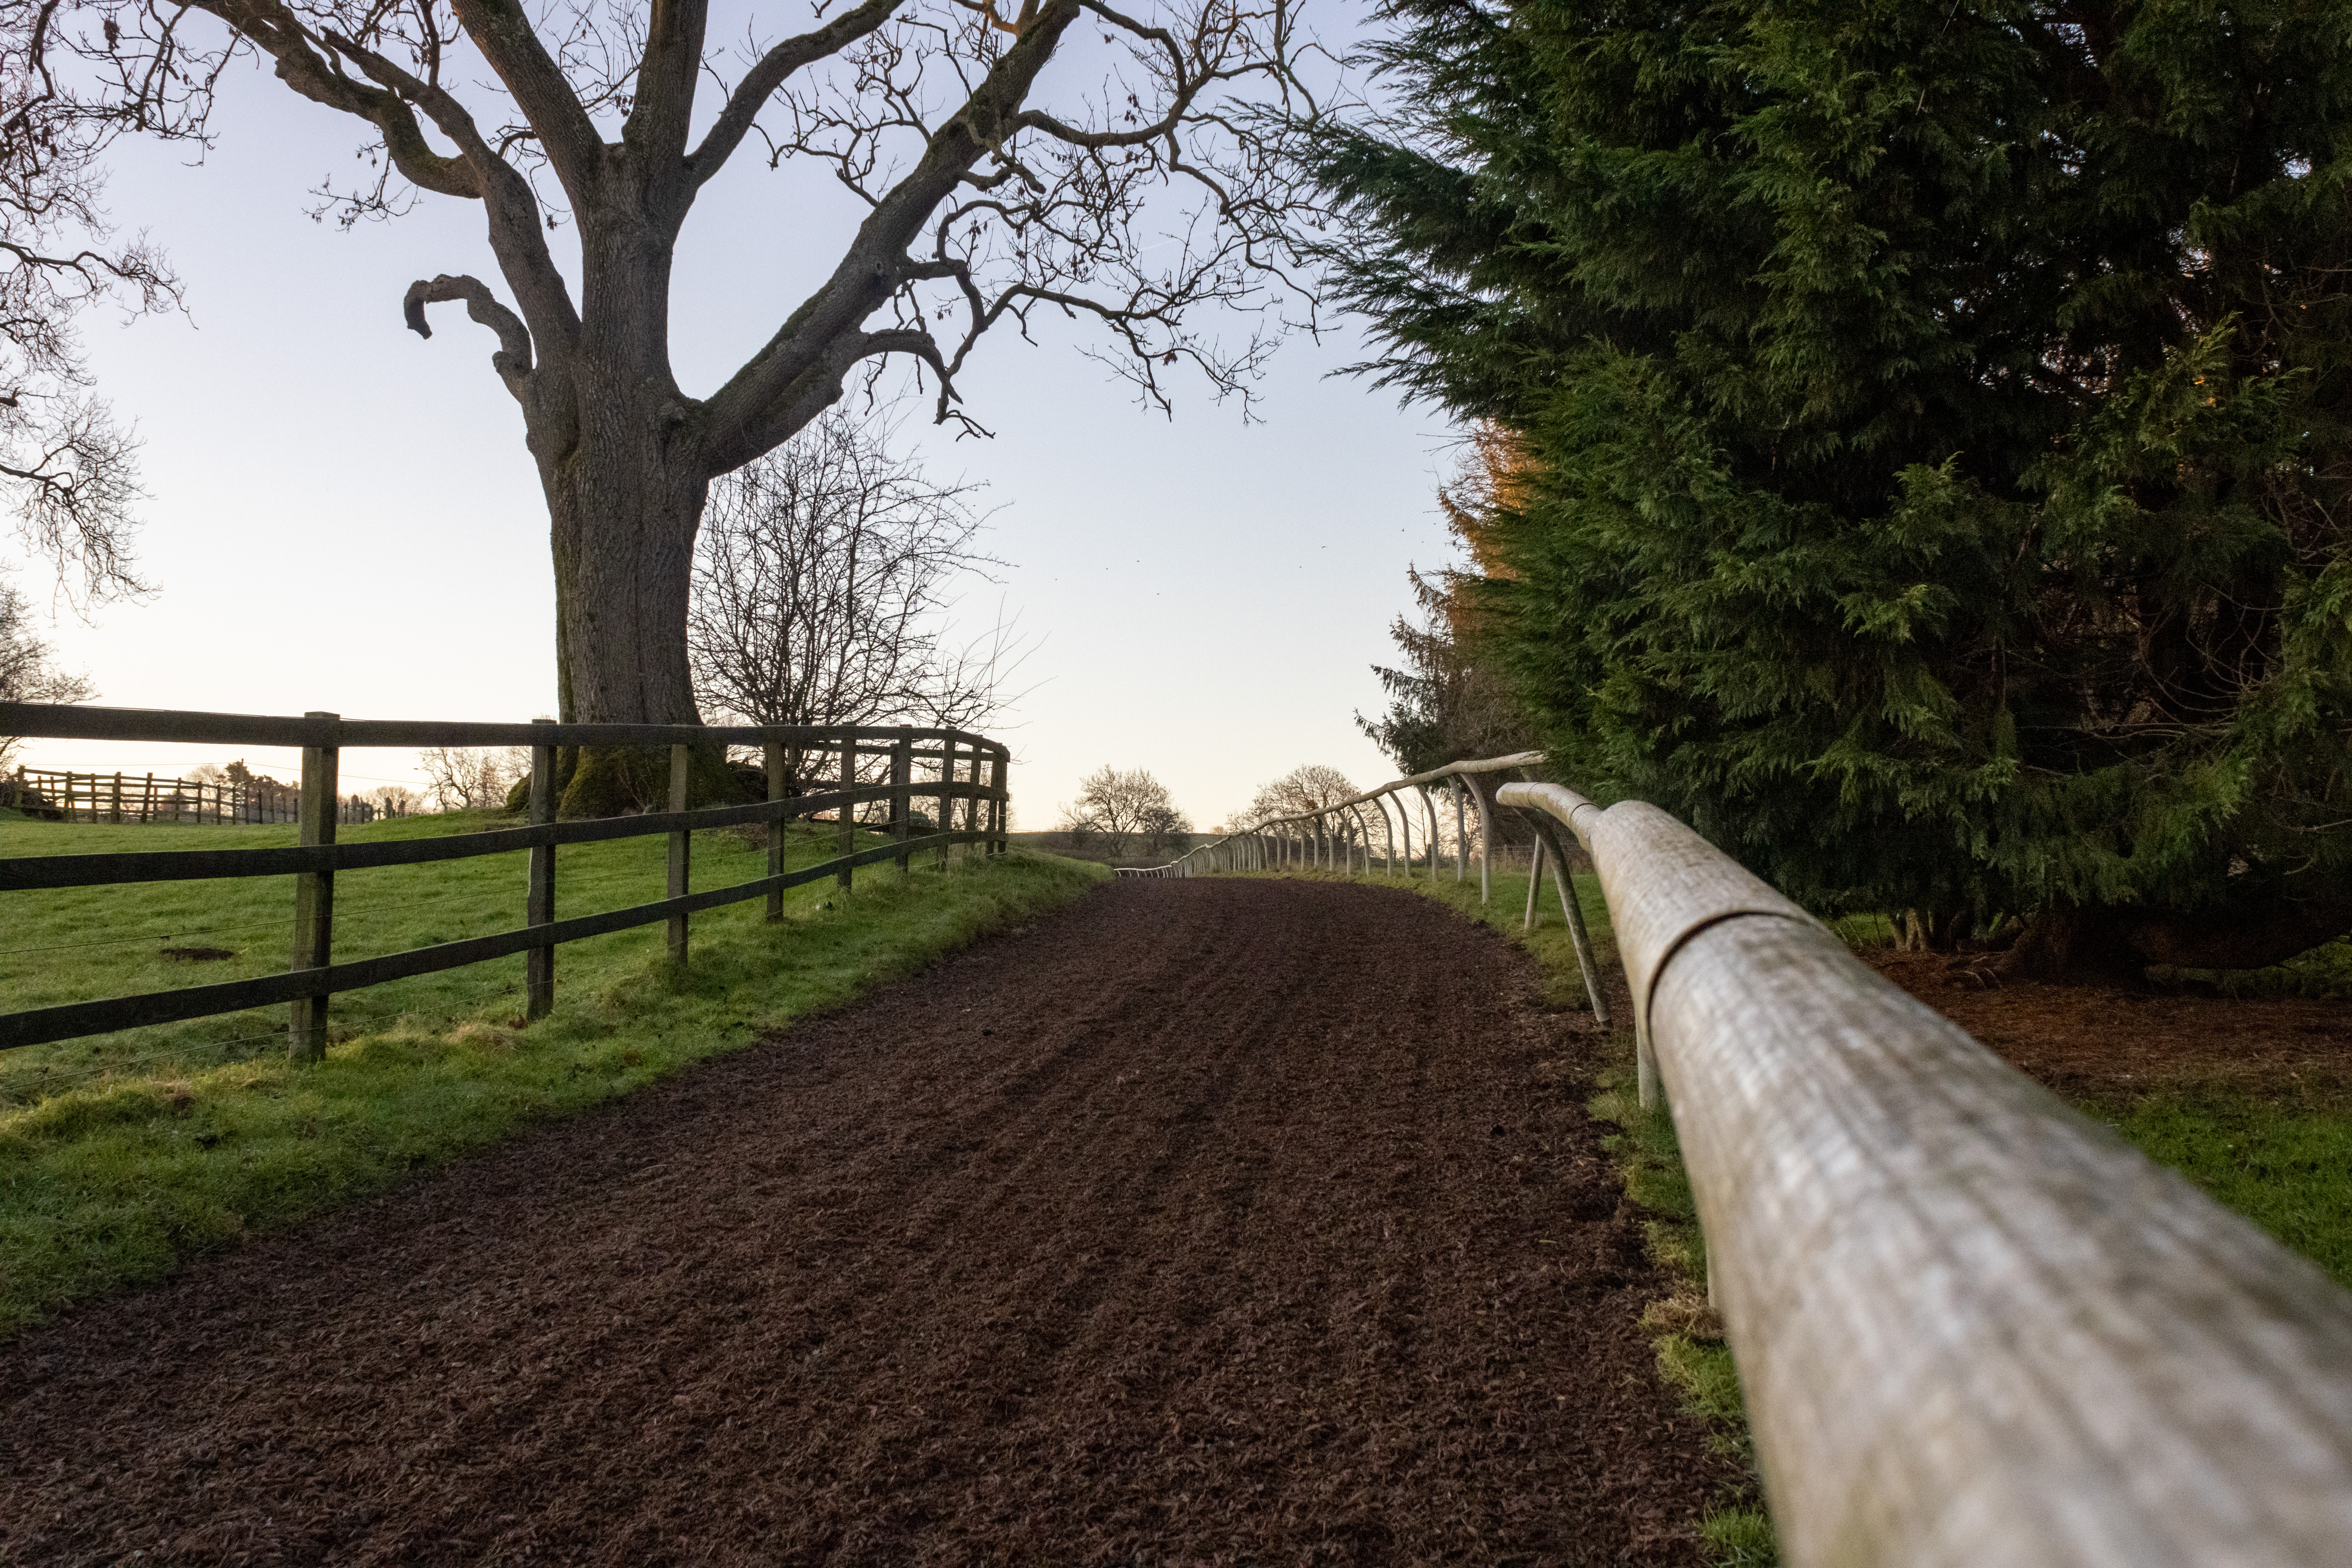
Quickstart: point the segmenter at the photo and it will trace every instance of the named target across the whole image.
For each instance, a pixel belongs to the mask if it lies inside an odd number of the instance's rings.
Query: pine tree
[[[2040,911],[2020,966],[2269,963],[2352,926],[2352,3],[1773,4],[1475,6],[1453,0],[1392,0],[1377,55],[1400,109],[1389,122],[1326,132],[1318,173],[1355,217],[1329,257],[1350,299],[1385,334],[1378,374],[1454,411],[1520,431],[1533,460],[1525,495],[1493,510],[1485,642],[1579,787],[1656,800],[1817,909],[1923,909],[1947,937],[2009,911]]]

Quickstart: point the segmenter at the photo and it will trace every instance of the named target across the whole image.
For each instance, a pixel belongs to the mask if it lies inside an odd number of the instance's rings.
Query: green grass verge
[[[2151,1158],[2188,1177],[2205,1193],[2324,1268],[2339,1283],[2352,1289],[2352,1099],[2340,1073],[2223,1077],[2157,1060],[2149,1065],[2158,1075],[2145,1093],[2077,1098],[2078,1108],[2107,1124]],[[2157,966],[2149,976],[2159,988],[2191,989],[2211,996],[2244,1000],[2326,999],[2352,996],[2352,942],[2336,942],[2266,970],[2206,972]],[[1855,916],[1834,922],[1834,929],[1857,949],[1892,945],[1893,927],[1883,917]]]
[[[2319,1095],[2314,1104],[2253,1092],[2239,1085],[2168,1085],[2125,1104],[2087,1103],[2083,1109],[2106,1121],[2151,1158],[2180,1173],[2220,1203],[2248,1218],[2285,1245],[2317,1264],[2340,1284],[2352,1289],[2352,1115],[2335,1094]]]
[[[851,894],[827,884],[793,890],[782,923],[765,922],[759,900],[696,918],[688,967],[668,964],[659,925],[559,949],[557,1007],[548,1018],[518,1029],[520,960],[480,965],[339,996],[328,1058],[304,1067],[285,1060],[278,1016],[251,1015],[8,1052],[0,1099],[0,1337],[66,1306],[160,1279],[194,1254],[351,1201],[542,1121],[616,1099],[683,1067],[923,967],[976,938],[1068,901],[1100,879],[1100,870],[1060,858],[1021,854],[923,866],[902,886],[887,867],[863,870]],[[173,885],[13,894],[0,1005],[16,1007],[281,968],[292,900],[286,878],[259,889],[216,883],[209,908]],[[520,858],[501,857],[370,872],[339,879],[338,952],[355,956],[520,924]],[[566,914],[659,897],[661,838],[564,849],[559,909]],[[161,837],[202,832],[264,843],[274,829],[121,829],[26,823],[44,847],[31,850],[0,824],[0,847],[17,854],[163,847]],[[744,880],[763,869],[764,853],[725,833],[697,836],[697,888]],[[157,941],[204,941],[276,914],[279,938],[250,932],[236,961],[197,966],[152,958]],[[825,834],[803,835],[790,848],[793,864],[826,858]],[[480,826],[436,818],[375,826],[411,833]]]
[[[1661,1378],[1680,1395],[1686,1410],[1710,1424],[1713,1442],[1753,1465],[1748,1426],[1733,1358],[1705,1298],[1706,1249],[1671,1119],[1662,1110],[1645,1110],[1638,1104],[1633,1031],[1627,1027],[1612,1031],[1611,1054],[1587,1107],[1597,1119],[1620,1129],[1603,1143],[1615,1159],[1629,1197],[1646,1211],[1645,1241],[1653,1258],[1676,1281],[1674,1294],[1646,1310],[1642,1323],[1652,1338]],[[1529,879],[1525,872],[1496,872],[1488,902],[1481,904],[1475,873],[1457,884],[1449,867],[1436,876],[1394,880],[1501,931],[1528,951],[1539,964],[1548,1005],[1564,1010],[1589,1006],[1579,964],[1551,878],[1545,879],[1533,928],[1523,927]],[[1773,1568],[1779,1562],[1777,1542],[1758,1489],[1748,1498],[1710,1510],[1701,1522],[1702,1547],[1714,1568]],[[1606,972],[1617,966],[1613,936],[1597,877],[1575,877],[1576,896],[1599,962]],[[1386,874],[1375,871],[1369,880],[1387,883]]]

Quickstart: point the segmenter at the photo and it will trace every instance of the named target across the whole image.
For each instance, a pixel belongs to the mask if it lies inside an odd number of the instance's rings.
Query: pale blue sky
[[[180,150],[129,146],[119,159],[110,203],[125,226],[152,227],[187,281],[188,318],[91,321],[88,337],[101,385],[146,438],[143,561],[161,595],[55,629],[67,663],[89,670],[108,704],[282,713],[330,709],[350,717],[520,720],[552,710],[551,602],[545,516],[515,407],[488,369],[489,334],[442,306],[429,343],[402,328],[399,298],[415,277],[469,270],[497,284],[474,205],[427,196],[409,217],[344,233],[304,216],[305,191],[356,167],[354,128],[247,68],[228,83],[216,150],[198,167]],[[1202,825],[1244,802],[1257,784],[1302,762],[1326,762],[1367,783],[1391,772],[1350,720],[1381,700],[1369,664],[1391,657],[1385,628],[1407,602],[1405,569],[1446,556],[1432,490],[1452,461],[1451,433],[1437,416],[1328,373],[1360,352],[1347,331],[1322,344],[1296,339],[1274,363],[1254,426],[1187,384],[1173,421],[1141,410],[1067,339],[1031,347],[1005,332],[964,376],[967,403],[997,437],[957,442],[913,419],[936,471],[986,480],[999,511],[986,546],[1013,564],[1001,587],[973,584],[959,620],[984,625],[1001,599],[1039,643],[1024,676],[1034,688],[1010,717],[1017,822],[1042,828],[1093,766],[1150,767]],[[688,392],[709,391],[836,258],[848,200],[824,180],[793,179],[745,160],[706,192],[687,237],[676,286],[676,358]],[[203,749],[35,742],[34,763],[162,771],[223,756]],[[368,752],[343,759],[353,780],[413,778],[407,754]],[[291,776],[294,759],[256,750],[247,761]]]

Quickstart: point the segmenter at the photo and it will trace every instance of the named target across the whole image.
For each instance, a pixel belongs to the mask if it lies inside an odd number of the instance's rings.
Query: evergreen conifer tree
[[[2015,958],[2023,969],[2270,963],[2352,928],[2352,0],[1668,4],[1390,0],[1377,56],[1398,107],[1384,121],[1325,132],[1317,173],[1353,220],[1328,254],[1343,289],[1383,334],[1379,374],[1462,416],[1500,421],[1526,440],[1528,481],[1487,531],[1500,570],[1479,584],[1486,654],[1505,668],[1564,773],[1588,791],[1654,799],[1817,909],[1922,909],[1944,939],[2006,911],[2041,915]]]

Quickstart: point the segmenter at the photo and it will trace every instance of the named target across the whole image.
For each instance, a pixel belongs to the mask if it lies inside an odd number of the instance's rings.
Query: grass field
[[[669,965],[659,924],[561,947],[554,1014],[520,1029],[520,956],[336,996],[328,1059],[299,1067],[284,1058],[283,1007],[0,1054],[0,1335],[69,1303],[159,1278],[192,1254],[362,1195],[539,1121],[607,1100],[818,1008],[825,1008],[1079,894],[1102,873],[1070,861],[1018,854],[940,868],[928,856],[903,886],[887,867],[864,868],[849,895],[827,882],[788,891],[783,922],[765,923],[761,900],[697,916],[688,967]],[[12,893],[0,955],[0,1007],[17,1008],[282,971],[291,942],[291,878]],[[520,926],[524,855],[346,873],[337,879],[337,956],[356,958]],[[654,900],[665,889],[665,839],[657,836],[561,850],[558,913],[568,915]],[[291,829],[119,827],[0,823],[0,852],[16,855],[290,842]],[[762,875],[766,852],[724,831],[695,836],[696,889]],[[467,831],[482,819],[436,816],[350,828],[349,838]],[[790,841],[791,865],[829,858],[830,824]],[[189,963],[162,956],[163,946],[228,948],[230,960]]]
[[[287,968],[293,928],[291,876],[14,892],[0,906],[0,1010],[13,1010],[275,973]],[[344,961],[510,930],[522,925],[527,851],[341,874],[336,883],[335,957]],[[155,1068],[184,1069],[283,1050],[284,1006],[0,1053],[0,1107],[18,1105],[109,1074]],[[400,1023],[457,1022],[520,1014],[525,959],[520,955],[337,995],[330,1039],[349,1039]],[[0,820],[0,856],[273,847],[295,843],[294,826],[197,827],[74,825]],[[567,916],[649,902],[666,894],[667,837],[658,835],[565,847],[559,852],[558,915]],[[723,829],[694,836],[691,889],[698,891],[763,875],[765,851]],[[568,943],[558,951],[558,987],[662,941],[658,926]],[[404,818],[340,829],[347,843],[446,836],[512,823],[474,813]],[[834,854],[830,825],[798,827],[787,840],[789,866],[809,865]],[[697,931],[723,931],[763,919],[761,900],[695,917]],[[787,910],[815,909],[829,892],[814,885],[787,892]],[[226,950],[231,958],[194,963],[167,955],[166,948]],[[881,841],[861,834],[859,848]]]
[[[2226,1084],[2170,1086],[2124,1103],[2088,1103],[2083,1108],[2105,1121],[2153,1159],[2182,1173],[2210,1195],[2326,1269],[2341,1285],[2352,1289],[2352,1102],[2340,1089],[2306,1095]]]

